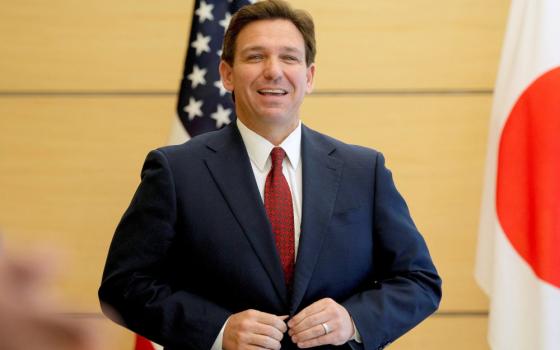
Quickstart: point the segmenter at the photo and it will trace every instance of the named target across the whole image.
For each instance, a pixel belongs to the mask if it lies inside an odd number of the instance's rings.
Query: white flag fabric
[[[187,133],[185,128],[180,120],[178,116],[176,116],[173,120],[170,132],[168,143],[170,145],[174,145],[181,144],[189,140],[190,138],[189,134]]]
[[[475,275],[478,282],[490,299],[489,328],[489,343],[493,350],[560,349],[560,0],[512,0],[511,8],[495,90],[490,129]]]

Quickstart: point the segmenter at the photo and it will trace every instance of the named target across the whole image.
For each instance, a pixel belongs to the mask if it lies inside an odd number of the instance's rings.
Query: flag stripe
[[[134,350],[155,350],[154,346],[153,345],[150,341],[143,337],[139,335],[136,335],[135,346]]]

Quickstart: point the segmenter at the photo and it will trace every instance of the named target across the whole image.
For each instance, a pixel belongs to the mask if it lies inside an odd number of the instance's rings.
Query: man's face
[[[310,67],[306,67],[304,41],[301,34],[292,22],[282,19],[261,20],[250,23],[242,29],[237,38],[233,66],[221,61],[220,70],[224,86],[235,93],[236,112],[239,119],[245,124],[256,131],[276,128],[295,127],[299,121],[299,110],[305,94],[311,92],[315,70],[314,63]]]

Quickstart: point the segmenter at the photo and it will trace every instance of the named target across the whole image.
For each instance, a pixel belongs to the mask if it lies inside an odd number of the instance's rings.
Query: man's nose
[[[282,68],[280,63],[278,59],[272,58],[267,60],[266,59],[264,70],[264,77],[268,80],[273,80],[275,81],[282,77]]]

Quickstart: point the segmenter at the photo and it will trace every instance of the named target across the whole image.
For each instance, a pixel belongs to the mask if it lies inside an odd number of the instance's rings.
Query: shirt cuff
[[[211,348],[211,350],[222,350],[223,348],[223,338],[225,327],[229,319],[230,318],[228,318],[222,327]]]
[[[359,343],[362,343],[362,338],[353,320],[352,319],[352,323],[354,330],[354,334],[350,341],[355,341]]]

